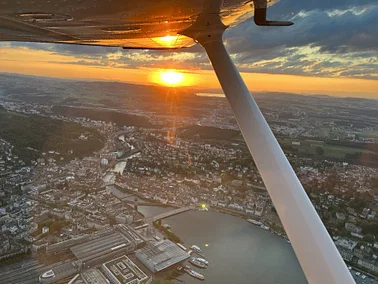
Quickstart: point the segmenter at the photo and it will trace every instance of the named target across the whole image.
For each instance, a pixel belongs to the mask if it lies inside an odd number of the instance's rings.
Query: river
[[[201,211],[191,211],[163,220],[163,223],[169,224],[174,232],[183,240],[185,246],[190,247],[193,243],[200,247],[210,264],[207,269],[194,268],[206,277],[204,283],[220,283],[241,284],[252,283],[257,284],[262,283],[267,284],[288,283],[292,284],[307,283],[307,282],[290,244],[283,239],[269,232],[265,231],[241,218],[212,211],[205,212]],[[171,210],[171,208],[148,206],[139,206],[138,210],[147,217]],[[179,277],[185,283],[192,284],[201,282],[186,274]]]

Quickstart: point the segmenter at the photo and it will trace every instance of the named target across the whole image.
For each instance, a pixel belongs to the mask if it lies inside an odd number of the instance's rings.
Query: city
[[[193,279],[205,276],[208,269],[189,269],[187,264],[207,256],[204,247],[198,250],[196,244],[186,243],[171,223],[171,214],[199,214],[209,216],[220,213],[243,219],[246,226],[260,227],[287,244],[289,241],[225,98],[214,96],[201,96],[201,90],[193,88],[171,88],[114,83],[59,80],[6,74],[1,78],[0,97],[0,255],[0,283],[113,283],[167,283],[187,272]],[[378,100],[309,96],[274,93],[256,94],[256,99],[279,142],[346,263],[359,283],[369,283],[378,277],[378,133]],[[147,207],[160,208],[162,212],[149,216],[142,210]]]

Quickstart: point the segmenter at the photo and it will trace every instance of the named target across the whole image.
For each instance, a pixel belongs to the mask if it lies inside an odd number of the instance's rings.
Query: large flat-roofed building
[[[190,255],[170,240],[163,240],[156,243],[151,243],[136,252],[136,256],[138,260],[142,262],[151,272],[155,273],[165,269],[186,259],[190,257]]]
[[[120,224],[115,226],[112,228],[97,233],[66,241],[51,246],[50,253],[56,257],[60,254],[71,251],[77,259],[76,262],[80,265],[67,264],[57,266],[48,271],[45,272],[40,276],[41,282],[47,283],[51,283],[57,280],[74,274],[82,270],[80,268],[87,269],[99,265],[110,259],[113,259],[132,252],[146,244],[144,238],[134,229],[124,224]],[[96,277],[90,277],[97,272],[93,271],[86,274],[90,279],[96,279]]]
[[[141,234],[139,233],[133,228],[127,225],[123,224],[118,224],[120,225],[115,226],[116,230],[122,233],[126,237],[133,242],[134,242],[135,246],[138,248],[142,247],[145,243],[145,240]]]
[[[144,280],[148,278],[148,276],[133,262],[125,255],[122,256],[107,262],[102,265],[103,272],[110,281],[114,284],[137,284]]]
[[[114,252],[121,249],[126,252],[130,252],[137,248],[136,247],[135,244],[119,232],[115,231],[115,232],[97,239],[96,239],[71,247],[72,252],[78,260],[80,260],[84,263],[91,260],[95,259]]]

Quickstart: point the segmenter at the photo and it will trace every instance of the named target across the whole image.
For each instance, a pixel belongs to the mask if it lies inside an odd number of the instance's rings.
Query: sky
[[[309,94],[323,94],[341,96],[378,98],[378,0],[283,0],[268,9],[268,19],[290,20],[296,23],[290,27],[257,27],[251,19],[233,28],[226,31],[224,38],[226,46],[251,91],[286,92]],[[215,89],[220,87],[203,48],[199,45],[186,49],[171,51],[126,50],[115,48],[50,44],[3,42],[0,46],[0,72],[7,72],[67,78],[113,80],[145,84],[154,83],[154,77],[160,70],[171,69],[179,69],[185,76],[185,84],[205,88]]]

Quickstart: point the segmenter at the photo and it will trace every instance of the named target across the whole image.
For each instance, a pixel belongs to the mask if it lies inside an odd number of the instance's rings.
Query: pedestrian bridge
[[[191,207],[187,206],[189,207],[184,207],[180,208],[170,211],[157,215],[151,218],[151,221],[154,222],[170,217],[175,215],[183,213],[190,210],[194,209],[194,207]]]

